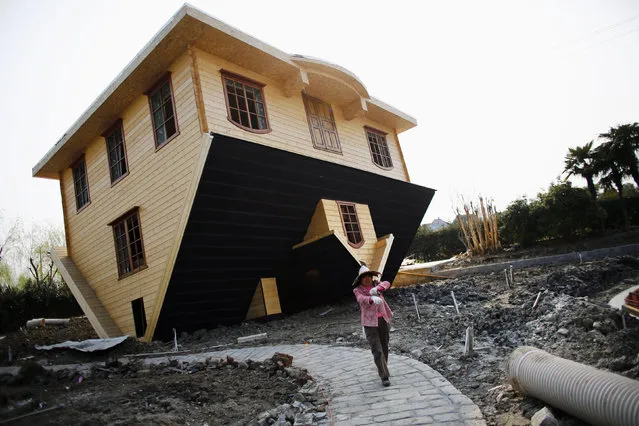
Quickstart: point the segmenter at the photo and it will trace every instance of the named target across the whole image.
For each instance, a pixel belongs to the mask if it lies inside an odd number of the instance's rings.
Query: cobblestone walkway
[[[261,361],[277,352],[293,355],[295,366],[307,369],[316,380],[328,390],[334,425],[369,425],[373,424],[396,425],[426,425],[430,424],[467,425],[485,425],[480,409],[467,397],[462,394],[441,375],[428,366],[415,360],[390,353],[389,367],[392,386],[383,387],[379,378],[370,352],[357,348],[311,345],[285,345],[253,347],[171,357],[173,359],[189,362],[203,361],[207,358],[233,357],[237,360],[251,359]],[[151,364],[163,362],[163,359],[154,358],[143,361]]]

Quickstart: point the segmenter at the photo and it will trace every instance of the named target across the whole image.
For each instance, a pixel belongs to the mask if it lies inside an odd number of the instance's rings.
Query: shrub
[[[540,235],[549,239],[560,239],[587,235],[598,228],[600,217],[596,206],[585,188],[573,188],[571,182],[551,183],[548,192],[538,194],[541,211],[539,214],[537,224]]]
[[[500,213],[498,221],[499,225],[499,234],[503,245],[517,244],[524,246],[531,246],[540,236],[537,225],[540,212],[539,203],[534,201],[530,203],[526,197],[515,200],[511,203],[504,212]]]
[[[22,279],[20,286],[0,285],[0,333],[5,333],[16,330],[30,319],[44,317],[65,317],[77,315],[81,315],[83,312],[66,284],[54,281],[37,282],[30,278]]]
[[[429,261],[449,258],[467,250],[460,238],[460,230],[459,226],[452,225],[437,231],[428,231],[425,226],[420,227],[407,253],[422,261]]]

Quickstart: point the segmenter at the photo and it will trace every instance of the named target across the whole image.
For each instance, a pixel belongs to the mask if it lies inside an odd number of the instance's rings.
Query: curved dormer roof
[[[349,91],[352,92],[349,98],[352,102],[353,95],[366,98],[371,98],[364,84],[355,74],[340,66],[317,58],[295,54],[291,56],[291,60],[305,69],[309,77],[309,86],[319,85],[326,80],[330,81],[333,85],[338,86],[334,89],[337,93],[341,89],[345,92]],[[349,96],[345,94],[342,96]]]
[[[133,102],[137,96],[145,92],[185,50],[190,45],[241,66],[280,83],[286,93],[292,94],[296,90],[303,90],[310,95],[340,106],[346,119],[361,115],[401,132],[416,126],[416,119],[370,96],[364,84],[351,72],[340,66],[320,59],[299,55],[290,55],[214,18],[186,3],[161,29],[99,96],[62,137],[32,169],[33,176],[57,179],[59,171],[69,166],[90,141],[107,130],[125,107]]]

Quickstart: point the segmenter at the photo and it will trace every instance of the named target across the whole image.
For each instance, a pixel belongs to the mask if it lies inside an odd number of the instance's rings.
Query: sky
[[[229,2],[191,0],[193,6],[285,52],[313,56],[338,64],[357,75],[373,96],[416,118],[419,126],[399,135],[411,182],[437,190],[423,222],[439,218],[450,221],[461,196],[469,200],[481,195],[492,200],[500,211],[520,196],[534,197],[562,174],[567,148],[583,145],[614,125],[639,121],[639,2],[635,0],[437,1],[325,1],[312,7],[310,3],[280,0]],[[58,181],[32,178],[32,169],[131,60],[182,5],[181,1],[0,0],[0,50],[3,59],[0,68],[0,126],[4,133],[0,141],[0,219],[19,218],[27,224],[64,226]],[[585,186],[585,181],[575,180],[576,185]]]

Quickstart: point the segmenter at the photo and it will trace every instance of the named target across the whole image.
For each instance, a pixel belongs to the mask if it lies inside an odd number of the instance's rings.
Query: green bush
[[[624,224],[622,210],[622,203],[618,198],[608,199],[599,200],[599,204],[606,213],[605,225],[607,229],[623,228]],[[635,196],[630,198],[625,199],[624,202],[628,213],[629,223],[635,226],[639,226],[639,197]]]
[[[408,255],[412,255],[417,259],[421,261],[429,261],[445,259],[466,251],[466,249],[459,236],[460,230],[458,226],[452,225],[437,231],[428,231],[424,225],[420,227],[408,251]]]
[[[541,210],[539,202],[530,202],[526,197],[516,200],[509,205],[506,210],[498,215],[498,225],[500,241],[504,245],[518,244],[522,246],[531,246],[540,236],[537,224]]]
[[[0,333],[5,333],[16,330],[30,319],[45,317],[65,317],[81,315],[82,311],[66,284],[53,281],[45,281],[38,283],[34,280],[27,278],[19,286],[5,285],[0,285]]]
[[[548,192],[538,194],[541,212],[540,210],[537,223],[539,235],[547,239],[563,239],[587,235],[598,229],[600,221],[600,215],[586,188],[573,188],[571,182],[551,183]]]

